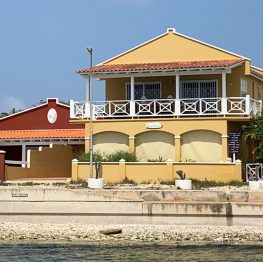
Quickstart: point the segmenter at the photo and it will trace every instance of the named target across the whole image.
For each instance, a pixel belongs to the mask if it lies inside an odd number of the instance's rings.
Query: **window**
[[[241,79],[240,93],[241,97],[245,97],[248,93],[248,81],[243,79]]]
[[[180,98],[204,98],[217,97],[217,80],[191,80],[189,81],[181,81],[180,92]]]
[[[143,98],[144,97],[147,99],[160,99],[161,97],[161,84],[157,82],[153,82],[149,83],[150,82],[146,82],[144,83],[135,83],[134,98],[135,100],[139,100]],[[130,100],[130,87],[131,89],[130,83],[127,83],[126,86],[126,99],[129,100]]]

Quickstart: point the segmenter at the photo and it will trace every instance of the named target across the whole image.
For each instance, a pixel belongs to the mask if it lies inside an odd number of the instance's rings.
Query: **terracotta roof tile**
[[[74,138],[80,138],[80,139],[85,137],[85,130],[83,129],[56,129],[52,130],[16,130],[0,131],[0,140],[3,139],[52,139],[59,138],[63,139]]]
[[[224,60],[220,60],[198,61],[186,61],[178,62],[180,61],[175,62],[155,63],[147,63],[125,64],[106,64],[98,65],[92,68],[92,72],[97,73],[102,73],[125,72],[148,71],[171,70],[183,69],[212,68],[216,68],[229,67],[234,65],[240,62],[244,61],[244,59],[226,59]],[[87,68],[78,71],[78,73],[89,73],[91,70],[91,68]]]

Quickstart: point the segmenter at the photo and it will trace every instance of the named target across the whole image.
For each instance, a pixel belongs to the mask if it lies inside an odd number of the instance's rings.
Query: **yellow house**
[[[94,78],[105,81],[106,100],[93,103],[94,152],[109,153],[119,150],[126,150],[135,153],[141,162],[158,159],[169,160],[183,168],[189,170],[189,163],[208,165],[212,165],[209,172],[216,172],[219,165],[233,162],[233,156],[229,150],[229,133],[242,133],[242,128],[252,117],[261,112],[261,100],[263,96],[263,70],[251,65],[250,59],[178,33],[173,28],[169,28],[165,33],[91,68],[81,70],[77,72],[88,81],[91,74]],[[89,97],[83,102],[71,101],[71,123],[85,124],[85,151],[89,152]],[[241,141],[241,145],[235,157],[246,163],[250,157],[247,143]],[[230,180],[234,178],[241,179],[241,172],[237,177],[225,172],[215,180]],[[204,177],[210,179],[209,175]]]

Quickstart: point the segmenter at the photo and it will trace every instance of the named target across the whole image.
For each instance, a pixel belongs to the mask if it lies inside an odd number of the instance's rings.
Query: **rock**
[[[107,228],[109,229],[104,229],[99,231],[99,233],[106,235],[118,234],[122,233],[122,229],[118,228]]]

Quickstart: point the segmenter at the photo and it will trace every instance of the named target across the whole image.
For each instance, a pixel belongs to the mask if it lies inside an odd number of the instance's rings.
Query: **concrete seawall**
[[[230,192],[220,191],[206,191],[158,190],[98,190],[54,188],[16,187],[0,188],[0,221],[53,222],[57,223],[78,222],[94,224],[120,223],[137,224],[180,224],[213,225],[263,225],[263,191],[234,191]]]

